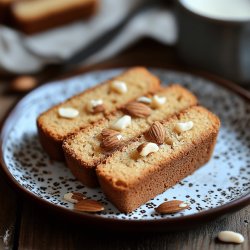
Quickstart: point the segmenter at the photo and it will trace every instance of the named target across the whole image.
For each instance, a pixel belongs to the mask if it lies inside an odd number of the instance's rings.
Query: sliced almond
[[[87,110],[88,112],[96,114],[96,113],[103,112],[104,110],[103,100],[101,99],[92,99],[94,100],[90,100],[90,101],[87,105]]]
[[[85,199],[87,200],[84,200],[80,201],[74,205],[74,209],[81,212],[99,212],[104,210],[104,206],[99,202],[94,200]]]
[[[79,115],[79,111],[73,108],[69,107],[62,108],[62,107],[58,109],[58,113],[60,117],[66,118],[68,119],[72,119],[78,116]]]
[[[194,125],[195,124],[191,121],[187,121],[189,122],[180,122],[175,125],[175,128],[174,128],[177,133],[181,133],[192,129]]]
[[[152,103],[151,104],[152,108],[155,108],[156,109],[161,107],[166,101],[166,97],[161,97],[157,95],[154,95],[152,99]]]
[[[138,98],[137,101],[143,103],[150,104],[152,102],[151,98],[144,96],[142,96]]]
[[[139,155],[144,157],[150,154],[158,151],[159,150],[159,146],[158,148],[157,144],[153,143],[149,142],[151,143],[144,143],[140,145],[137,149],[137,151],[139,154]]]
[[[182,201],[178,200],[171,200],[173,201],[168,201],[163,203],[156,208],[155,209],[156,212],[163,214],[167,214],[176,213],[188,208],[189,206],[188,204]]]
[[[101,134],[101,140],[102,138],[101,147],[107,151],[112,151],[121,146],[122,144],[122,135],[118,132],[114,130],[110,129],[104,129]]]
[[[72,203],[76,203],[82,200],[86,199],[86,198],[83,194],[76,192],[68,192],[70,193],[66,193],[64,196],[64,200],[65,200]]]
[[[112,82],[111,85],[111,89],[120,94],[123,94],[127,92],[128,90],[126,83],[122,81],[120,81],[116,80]]]
[[[131,116],[127,115],[124,115],[124,116],[118,119],[115,123],[111,125],[111,128],[116,130],[121,131],[130,126],[131,124]]]
[[[139,102],[132,102],[128,104],[127,104],[123,110],[124,110],[124,112],[134,117],[142,117],[140,118],[146,117],[150,115],[152,110],[151,109],[151,108],[144,104]]]
[[[150,128],[145,134],[146,138],[152,142],[159,144],[163,144],[165,140],[165,138],[166,132],[164,126],[159,122],[157,121],[153,123]]]

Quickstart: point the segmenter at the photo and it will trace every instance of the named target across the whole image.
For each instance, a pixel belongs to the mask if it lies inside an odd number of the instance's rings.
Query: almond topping
[[[157,95],[154,95],[152,99],[152,104],[150,105],[154,108],[160,108],[166,101],[166,97],[161,97]]]
[[[243,243],[244,241],[244,236],[239,233],[238,233],[231,231],[222,231],[218,234],[218,238],[220,241],[232,243]]]
[[[190,206],[186,203],[182,201],[178,200],[171,200],[173,201],[168,201],[161,204],[156,208],[155,209],[156,212],[163,214],[169,214],[179,212],[189,207]]]
[[[194,124],[193,123],[192,121],[187,121],[189,122],[180,122],[176,124],[175,129],[177,133],[179,133],[187,131],[192,129]]]
[[[159,146],[158,148],[157,144],[153,143],[144,143],[140,145],[137,149],[137,151],[140,155],[141,156],[145,157],[146,156],[150,154],[158,151],[159,150]]]
[[[131,125],[131,116],[127,115],[125,115],[119,119],[113,124],[112,123],[111,128],[116,130],[121,131],[125,129],[126,128]]]
[[[165,129],[163,125],[159,122],[157,121],[153,123],[150,128],[145,134],[146,138],[152,142],[159,144],[163,144],[165,140]]]
[[[78,116],[79,115],[79,111],[73,108],[69,107],[65,108],[60,108],[58,109],[58,113],[61,117],[69,119],[72,119]]]
[[[116,131],[111,129],[104,129],[101,134],[102,138],[101,147],[105,149],[106,151],[110,151],[114,150],[120,146],[122,145],[122,138],[123,138],[121,134],[118,134],[120,133]]]
[[[76,203],[82,200],[86,199],[86,198],[83,194],[76,192],[69,192],[71,193],[66,193],[63,198],[65,199],[63,200],[65,200],[72,203]]]
[[[111,89],[120,94],[123,94],[127,92],[128,91],[126,83],[122,81],[120,81],[116,80],[112,82],[111,85]]]
[[[80,201],[74,205],[74,209],[81,212],[99,212],[104,210],[104,206],[99,202],[94,200],[89,200],[88,199]]]
[[[103,100],[99,99],[95,99],[97,100],[91,100],[87,105],[87,110],[91,113],[95,113],[93,114],[98,113],[104,111],[104,109]]]
[[[146,117],[150,115],[152,110],[151,111],[150,107],[149,107],[142,103],[138,102],[132,102],[128,104],[127,104],[123,110],[124,110],[124,112],[134,117],[139,117],[141,118]]]
[[[151,98],[143,96],[141,98],[140,96],[137,100],[138,102],[147,103],[145,104],[150,104],[152,102]]]
[[[23,93],[31,90],[37,86],[38,84],[38,82],[36,78],[29,76],[18,76],[20,77],[15,78],[11,83],[10,87],[13,92],[18,92]]]

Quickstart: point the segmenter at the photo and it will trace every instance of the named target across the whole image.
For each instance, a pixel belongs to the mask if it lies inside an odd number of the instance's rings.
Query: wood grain
[[[103,231],[91,230],[83,224],[77,225],[63,219],[63,217],[57,217],[38,208],[33,204],[29,203],[24,206],[24,208],[20,231],[19,246],[19,250],[30,249],[38,249],[40,250],[55,249],[112,249],[116,250],[129,249],[177,249],[190,249],[194,250],[207,249],[226,250],[237,249],[242,249],[247,250],[250,243],[250,233],[249,229],[250,217],[250,206],[242,210],[223,219],[221,219],[193,230],[180,232],[166,233],[149,233],[145,234],[131,233],[119,233]],[[242,245],[226,244],[221,243],[216,240],[216,234],[222,230],[231,230],[239,232],[245,236],[245,241]]]
[[[15,193],[9,186],[6,182],[4,175],[0,171],[0,249],[12,249],[14,245],[14,238],[16,225],[18,205],[17,204],[17,198]],[[6,87],[4,83],[0,82],[0,96],[1,94],[0,103],[0,122],[4,116],[6,112],[13,104],[16,100],[17,97],[14,96],[10,97],[3,97],[3,93]]]
[[[14,239],[16,224],[16,217],[18,208],[17,203],[17,199],[16,195],[12,189],[8,186],[2,175],[0,175],[0,249],[12,249],[12,248],[14,244]]]

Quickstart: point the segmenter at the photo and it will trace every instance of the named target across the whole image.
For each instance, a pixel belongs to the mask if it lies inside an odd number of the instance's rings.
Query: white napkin
[[[113,28],[131,12],[142,0],[102,0],[100,8],[98,12],[94,17],[87,21],[81,21],[70,24],[66,26],[31,36],[26,36],[8,27],[0,26],[0,71],[5,71],[15,73],[34,73],[42,69],[46,64],[54,62],[61,62],[70,57],[78,51],[89,44],[102,34]],[[85,64],[96,63],[115,55],[132,43],[143,37],[147,36],[156,39],[165,44],[174,44],[176,40],[176,26],[174,16],[172,12],[166,9],[154,7],[145,11],[140,12],[130,20],[111,42],[82,63]]]

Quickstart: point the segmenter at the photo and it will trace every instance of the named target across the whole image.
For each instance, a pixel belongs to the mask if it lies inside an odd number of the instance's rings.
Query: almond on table
[[[220,231],[218,235],[218,239],[223,242],[230,243],[235,243],[239,244],[244,242],[244,236],[239,233],[238,233],[231,231]]]

